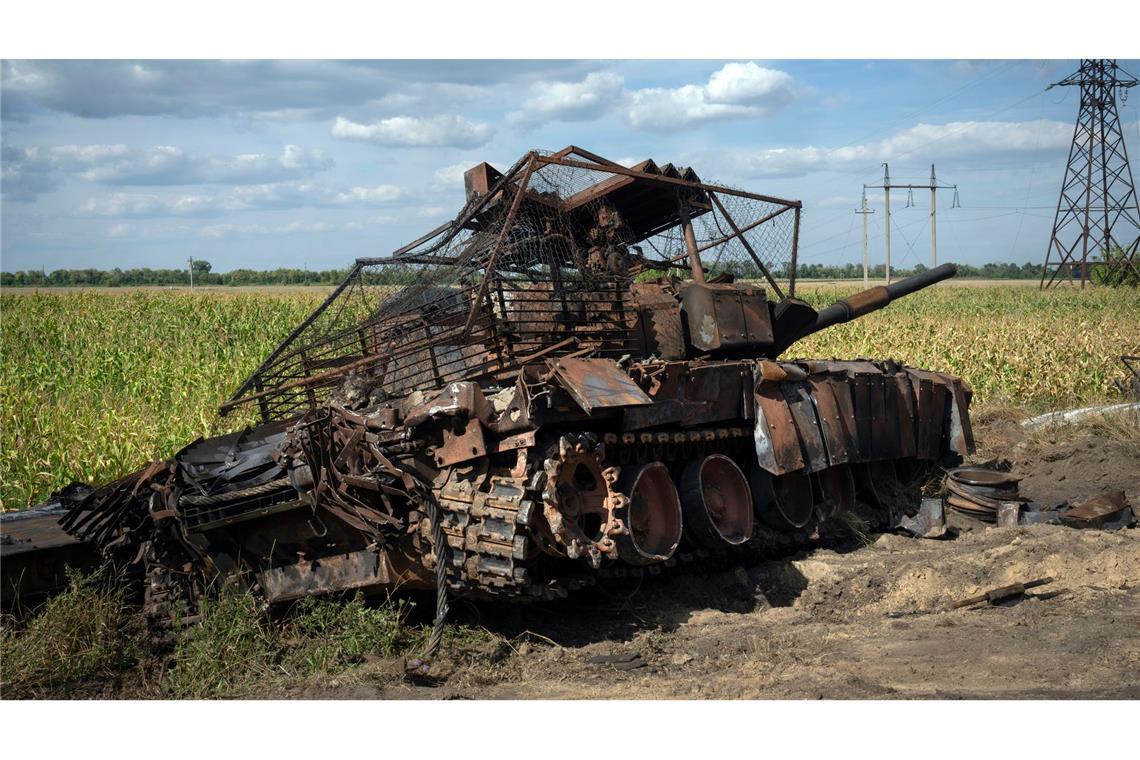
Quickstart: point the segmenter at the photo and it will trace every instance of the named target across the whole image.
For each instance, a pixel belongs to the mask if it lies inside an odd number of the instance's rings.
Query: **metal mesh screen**
[[[287,419],[325,402],[334,391],[370,394],[371,400],[436,387],[456,380],[506,378],[524,364],[540,358],[572,354],[617,357],[631,350],[633,324],[629,286],[634,279],[689,274],[692,246],[708,276],[725,275],[777,285],[769,273],[793,270],[799,204],[705,183],[691,170],[646,161],[629,170],[573,147],[557,153],[530,152],[502,175],[486,175],[484,186],[469,190],[469,201],[454,220],[384,259],[359,259],[342,285],[272,353],[222,408],[224,413],[241,403],[256,403],[263,420]],[[693,233],[688,243],[684,231],[686,217]],[[355,391],[345,383],[349,377],[359,381]]]

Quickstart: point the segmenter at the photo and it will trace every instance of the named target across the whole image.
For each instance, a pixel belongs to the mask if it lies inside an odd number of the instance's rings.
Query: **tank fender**
[[[547,359],[547,364],[551,370],[550,380],[568,392],[575,402],[587,413],[609,408],[653,405],[653,401],[614,360],[602,358],[586,359],[576,358]]]

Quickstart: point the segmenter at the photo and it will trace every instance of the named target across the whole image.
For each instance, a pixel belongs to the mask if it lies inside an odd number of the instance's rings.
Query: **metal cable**
[[[429,519],[432,525],[432,537],[436,559],[436,612],[431,634],[421,656],[427,657],[434,653],[440,646],[449,609],[449,602],[447,584],[447,568],[451,561],[451,553],[442,529],[442,517],[437,503],[430,489],[417,479],[419,485],[424,494]]]
[[[185,495],[179,500],[179,504],[184,504],[197,506],[217,504],[252,496],[268,494],[291,486],[289,478],[282,478],[259,485],[247,488],[214,495]]]

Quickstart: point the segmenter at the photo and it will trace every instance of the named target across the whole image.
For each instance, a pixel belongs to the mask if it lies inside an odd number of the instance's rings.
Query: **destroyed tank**
[[[19,524],[6,522],[5,592],[11,596],[17,575],[42,592],[61,579],[59,567],[78,551],[120,557],[144,576],[145,608],[157,618],[192,615],[199,598],[221,584],[253,588],[270,604],[348,590],[436,589],[453,595],[521,600],[559,597],[598,580],[771,556],[804,545],[822,521],[849,512],[881,531],[918,505],[913,491],[939,467],[957,464],[973,445],[967,409],[972,392],[959,378],[882,359],[784,360],[798,340],[954,275],[953,264],[859,293],[819,311],[793,296],[801,203],[703,182],[693,170],[646,161],[629,168],[573,146],[554,153],[530,152],[504,173],[482,163],[465,173],[467,203],[457,217],[387,257],[357,260],[345,279],[221,406],[221,414],[237,416],[232,434],[193,442],[168,459],[94,490],[73,486],[24,524],[40,538],[22,542]]]

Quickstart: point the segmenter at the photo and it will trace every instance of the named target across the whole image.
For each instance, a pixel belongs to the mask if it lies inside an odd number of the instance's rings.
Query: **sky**
[[[803,263],[856,263],[862,256],[862,220],[855,212],[864,184],[880,185],[888,161],[893,182],[927,182],[934,162],[940,184],[958,185],[959,208],[952,208],[953,191],[938,191],[939,262],[1043,261],[1079,101],[1076,87],[1045,88],[1078,69],[1077,60],[735,60],[728,61],[610,60],[223,61],[219,60],[3,60],[0,94],[3,199],[0,203],[0,267],[5,271],[68,268],[180,268],[190,256],[210,261],[214,269],[342,268],[361,256],[383,256],[456,214],[464,201],[462,172],[483,160],[504,169],[531,148],[555,150],[572,143],[627,165],[645,159],[692,166],[703,179],[804,202],[800,252]],[[904,267],[930,261],[929,191],[914,191],[911,208],[904,189],[892,191],[892,263]],[[868,190],[870,263],[884,259],[883,190]],[[1119,109],[1131,155],[1140,155],[1140,91]],[[1120,60],[1123,68],[1140,75],[1138,61]]]

